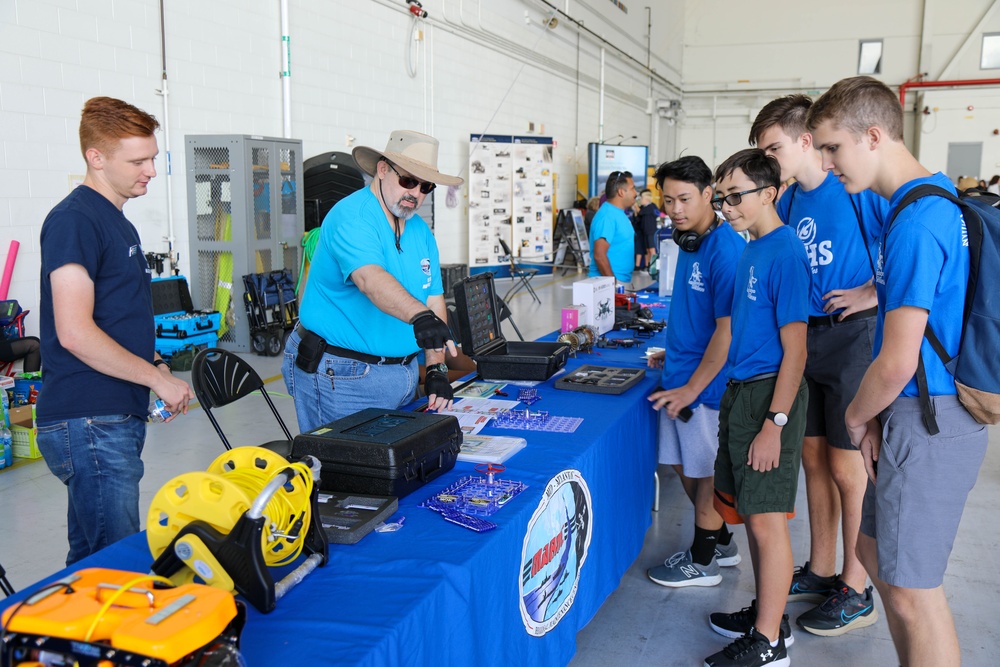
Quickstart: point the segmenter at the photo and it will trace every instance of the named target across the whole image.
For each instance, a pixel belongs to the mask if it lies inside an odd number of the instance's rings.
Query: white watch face
[[[775,424],[779,426],[783,426],[787,424],[789,417],[784,413],[779,412],[774,414],[773,420]]]

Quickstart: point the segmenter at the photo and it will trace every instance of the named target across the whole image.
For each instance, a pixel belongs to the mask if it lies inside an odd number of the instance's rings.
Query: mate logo
[[[808,246],[815,241],[816,233],[816,224],[814,219],[810,217],[806,217],[801,219],[797,226],[797,235],[799,239],[803,244]]]
[[[528,524],[523,544],[519,584],[521,617],[527,631],[532,636],[540,637],[556,627],[574,603],[579,584],[580,572],[588,553],[592,530],[592,507],[589,489],[580,471],[570,468],[555,475],[547,484],[538,506]]]
[[[431,272],[430,270],[431,266],[429,258],[423,258],[420,263],[421,269],[425,275],[429,276]]]

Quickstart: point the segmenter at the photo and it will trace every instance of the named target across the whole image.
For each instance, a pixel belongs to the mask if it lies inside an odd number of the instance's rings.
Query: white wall
[[[415,50],[417,75],[412,79],[405,70],[411,23],[404,0],[290,0],[293,137],[303,139],[305,158],[331,150],[349,151],[347,134],[359,144],[382,148],[391,129],[408,128],[431,133],[441,141],[441,169],[449,173],[464,172],[471,132],[527,134],[529,121],[556,140],[557,207],[575,200],[577,171],[586,171],[586,143],[598,139],[599,47],[595,38],[581,34],[569,19],[539,0],[424,0],[429,16]],[[157,0],[0,0],[0,263],[4,262],[11,238],[21,243],[10,294],[28,308],[37,308],[40,258],[37,239],[44,216],[70,190],[70,176],[85,172],[76,134],[83,101],[98,94],[119,97],[164,119],[160,80],[159,6]],[[189,134],[282,135],[279,0],[170,0],[165,3],[166,48],[169,89],[170,147],[161,144],[160,173],[145,197],[127,203],[125,213],[139,228],[146,252],[167,250],[166,151],[170,152],[175,245],[185,274],[189,269],[184,137]],[[650,12],[628,1],[628,14],[606,0],[560,0],[552,3],[611,44],[606,50],[605,137],[638,135],[637,144],[650,142],[649,77],[641,75],[647,59],[660,76],[679,82],[683,27],[683,0],[658,1]],[[466,197],[464,188],[454,209],[437,197],[437,232],[443,262],[467,261]],[[647,18],[655,27],[652,51],[647,53]],[[665,98],[669,89],[661,82],[653,86],[653,98]],[[542,28],[542,22],[554,14],[560,21],[554,29]],[[37,318],[28,318],[28,329],[37,331]]]
[[[1000,70],[979,70],[981,32],[1000,32],[1000,3],[988,0],[841,0],[837,2],[766,0],[750,3],[738,0],[688,1],[686,5],[683,63],[685,115],[679,124],[677,149],[702,156],[713,167],[735,151],[745,148],[752,120],[763,105],[778,96],[795,93],[817,96],[838,80],[857,74],[859,39],[884,39],[882,73],[878,78],[894,89],[923,70],[931,80],[1000,78]],[[928,169],[944,170],[948,141],[984,141],[983,176],[1000,172],[1000,138],[991,134],[997,124],[998,86],[949,92],[909,93],[905,110],[908,143]],[[926,117],[913,111],[928,105],[941,111]],[[975,113],[964,112],[969,104],[975,107]],[[972,32],[972,37],[965,49],[960,49]],[[923,10],[927,7],[926,33]]]

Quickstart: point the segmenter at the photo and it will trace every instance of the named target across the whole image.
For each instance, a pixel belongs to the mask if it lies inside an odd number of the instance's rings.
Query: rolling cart
[[[278,356],[283,351],[285,337],[298,324],[298,307],[295,292],[295,283],[290,271],[284,268],[283,270],[243,275],[245,290],[244,299],[251,336],[251,349],[258,355]]]

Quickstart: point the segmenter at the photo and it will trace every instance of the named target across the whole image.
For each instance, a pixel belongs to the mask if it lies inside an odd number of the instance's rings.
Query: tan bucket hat
[[[391,133],[384,153],[362,145],[354,148],[352,154],[359,167],[370,176],[375,176],[377,163],[383,157],[421,180],[447,186],[461,185],[465,180],[457,176],[451,176],[440,173],[437,167],[439,141],[428,135],[408,130],[398,130]]]

